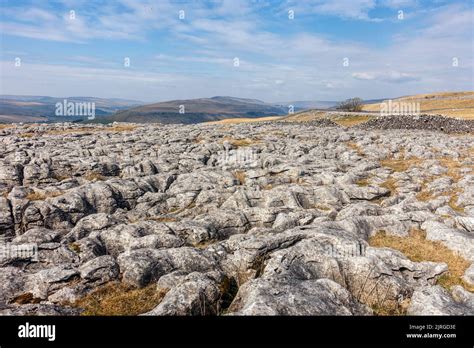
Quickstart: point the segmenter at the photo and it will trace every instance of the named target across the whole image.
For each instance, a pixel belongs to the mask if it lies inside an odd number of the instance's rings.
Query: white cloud
[[[418,4],[418,0],[382,0],[378,3],[382,6],[398,9],[416,7]]]
[[[25,65],[19,70],[9,68],[1,79],[9,94],[35,94],[41,93],[53,95],[106,95],[152,100],[159,100],[228,94],[272,100],[317,99],[340,99],[353,96],[372,98],[401,95],[439,89],[472,89],[472,10],[468,6],[450,5],[418,15],[416,26],[406,21],[398,34],[380,50],[370,42],[343,41],[319,34],[300,30],[282,33],[268,31],[266,19],[257,17],[248,2],[223,1],[212,10],[197,3],[171,4],[164,1],[145,1],[120,0],[120,4],[129,10],[122,13],[116,7],[99,9],[93,16],[90,12],[76,11],[76,21],[70,22],[66,13],[54,15],[48,12],[36,12],[41,18],[48,19],[35,26],[27,21],[2,23],[3,30],[15,35],[59,41],[87,42],[94,38],[144,41],[150,30],[167,30],[180,46],[188,48],[185,55],[161,51],[158,43],[155,55],[148,58],[150,65],[132,61],[132,69],[113,69],[103,60],[87,55],[73,57],[75,61],[97,65],[97,69],[51,64]],[[297,5],[310,11],[352,19],[373,20],[369,15],[374,6],[374,1],[301,1]],[[393,0],[382,4],[387,7],[416,6],[415,2]],[[188,15],[186,21],[179,21],[177,11],[182,5],[186,8]],[[182,73],[162,73],[164,67],[173,67]],[[235,70],[232,59],[237,56],[242,66]],[[459,57],[460,65],[457,69],[451,64],[453,57]],[[341,61],[345,57],[350,58],[350,65],[344,68]],[[226,19],[219,18],[215,13],[226,14]],[[207,67],[213,72],[201,71],[201,67]]]
[[[375,78],[376,77],[372,74],[364,72],[355,72],[357,73],[352,73],[352,77],[356,78],[354,79],[365,80],[374,80]]]

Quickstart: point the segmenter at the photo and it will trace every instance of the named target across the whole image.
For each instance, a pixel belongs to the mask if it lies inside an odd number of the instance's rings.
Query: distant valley
[[[56,103],[62,103],[66,98],[68,102],[79,103],[95,103],[95,118],[92,123],[132,122],[137,123],[189,124],[237,118],[255,118],[287,115],[291,106],[295,112],[309,109],[320,108],[324,109],[332,107],[338,102],[328,101],[301,101],[274,103],[269,103],[255,99],[238,98],[226,96],[218,96],[210,98],[204,98],[168,101],[148,104],[139,101],[120,99],[110,99],[83,97],[55,98],[51,97],[7,96],[0,96],[0,123],[25,122],[60,122],[64,121],[81,122],[92,122],[85,116],[55,116]]]
[[[101,117],[115,113],[117,111],[130,108],[144,103],[140,101],[114,98],[75,97],[60,98],[45,96],[29,96],[7,95],[0,95],[0,123],[33,122],[52,122],[75,121],[81,121],[88,117],[74,116],[56,116],[56,103],[62,103],[66,100],[74,103],[95,103],[95,113],[96,117]]]

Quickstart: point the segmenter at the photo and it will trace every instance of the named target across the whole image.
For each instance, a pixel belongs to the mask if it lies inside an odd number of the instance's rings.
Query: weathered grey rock
[[[39,299],[44,300],[52,293],[58,290],[59,288],[64,287],[66,282],[70,281],[79,274],[77,270],[64,268],[65,267],[52,267],[54,268],[45,269],[33,274],[27,275],[25,283],[25,292],[31,293],[34,299]]]
[[[4,183],[9,186],[21,185],[22,183],[22,166],[17,164],[13,165],[5,164],[6,163],[1,163],[0,168],[0,181]]]
[[[459,195],[457,200],[456,203],[459,207],[463,207],[474,206],[474,186],[471,185],[463,187],[463,192]]]
[[[19,244],[24,243],[33,243],[40,244],[59,241],[62,235],[63,234],[59,231],[50,230],[45,228],[40,227],[38,228],[33,228],[27,231],[23,234],[14,238],[11,242]]]
[[[80,274],[81,278],[89,282],[95,282],[104,283],[116,279],[119,275],[120,271],[117,263],[113,257],[109,255],[104,255],[93,259],[83,264],[79,269]]]
[[[439,286],[432,286],[421,288],[414,292],[409,306],[407,312],[410,315],[472,315],[473,308],[461,303],[456,302],[446,290]]]
[[[82,311],[81,309],[68,307],[60,305],[52,304],[35,304],[13,305],[9,305],[3,308],[0,307],[0,315],[13,316],[66,316],[79,315]]]
[[[474,310],[474,295],[472,292],[468,291],[460,285],[456,285],[451,288],[451,291],[452,295],[456,302],[460,303],[464,305],[469,308],[471,312],[470,316]]]
[[[382,214],[383,210],[379,205],[373,203],[362,201],[364,202],[359,202],[351,204],[345,207],[339,211],[337,215],[336,220],[342,220],[355,217],[364,216],[376,216]]]
[[[65,304],[73,304],[80,299],[87,295],[91,290],[90,284],[79,283],[68,287],[64,287],[55,292],[48,297],[47,301],[54,304],[64,305]]]
[[[186,276],[182,280],[179,284],[171,289],[165,296],[158,306],[144,315],[215,315],[219,313],[219,301],[222,295],[221,286],[217,280],[202,273],[193,272]]]
[[[426,239],[440,242],[450,249],[460,254],[469,261],[474,261],[474,234],[461,230],[450,228],[442,223],[434,221],[428,221],[422,224],[421,228],[426,231]]]
[[[79,221],[71,231],[71,232],[64,238],[70,242],[76,241],[85,237],[89,235],[91,232],[103,230],[112,226],[119,224],[120,220],[116,219],[114,216],[103,213],[99,213],[97,214],[93,214],[83,218]]]
[[[365,200],[369,201],[383,197],[389,194],[390,190],[382,187],[374,186],[361,187],[356,185],[346,185],[342,187],[342,188],[347,195],[348,195],[351,200]]]
[[[457,216],[455,220],[456,220],[457,224],[467,231],[468,232],[474,233],[474,216],[469,216],[465,217],[461,216]]]
[[[25,281],[25,273],[18,268],[9,266],[0,268],[0,304],[7,302],[18,296],[22,293],[24,287]]]
[[[14,231],[14,222],[10,203],[6,198],[2,197],[0,197],[0,235],[5,235],[9,236],[13,235]]]
[[[371,313],[370,309],[358,303],[347,290],[335,282],[328,279],[306,280],[294,283],[288,283],[284,281],[261,279],[255,279],[246,283],[241,287],[229,309],[230,313],[237,315],[366,315]]]
[[[151,282],[156,281],[162,276],[173,271],[179,270],[187,273],[196,272],[203,272],[216,269],[217,265],[213,257],[208,252],[188,247],[181,247],[162,250],[152,249],[140,249],[122,253],[119,257],[118,260],[123,277],[123,281],[138,286],[144,286]]]
[[[474,287],[474,263],[472,263],[466,270],[463,276],[462,275],[462,280],[467,284]]]
[[[166,225],[162,223],[153,221],[144,221],[133,224],[123,225],[117,225],[109,229],[98,232],[98,237],[102,242],[107,252],[116,257],[120,254],[128,250],[151,248],[171,248],[183,246],[185,242],[180,237],[175,235],[173,231]]]

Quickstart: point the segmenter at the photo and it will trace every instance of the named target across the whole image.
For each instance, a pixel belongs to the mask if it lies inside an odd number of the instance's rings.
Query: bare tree
[[[347,111],[361,111],[362,109],[363,104],[363,100],[359,98],[351,98],[339,103],[336,107],[337,109]]]

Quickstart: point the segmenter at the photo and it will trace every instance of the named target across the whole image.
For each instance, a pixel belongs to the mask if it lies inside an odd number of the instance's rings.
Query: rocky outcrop
[[[473,223],[474,219],[472,135],[449,136],[448,132],[466,132],[470,123],[422,117],[409,127],[396,124],[386,125],[390,118],[372,121],[358,128],[342,128],[326,119],[307,123],[285,122],[226,125],[130,125],[122,132],[119,126],[59,124],[5,128],[0,135],[0,293],[0,315],[78,315],[83,310],[73,304],[97,289],[117,283],[134,288],[154,288],[163,295],[162,300],[143,315],[369,315],[385,313],[460,315],[472,313],[473,264],[467,268],[456,286],[449,290],[439,287],[439,278],[450,271],[447,262],[413,261],[397,250],[371,246],[371,238],[381,232],[392,238],[405,238],[414,230],[425,232],[427,241],[438,243],[472,263],[474,259]]]

